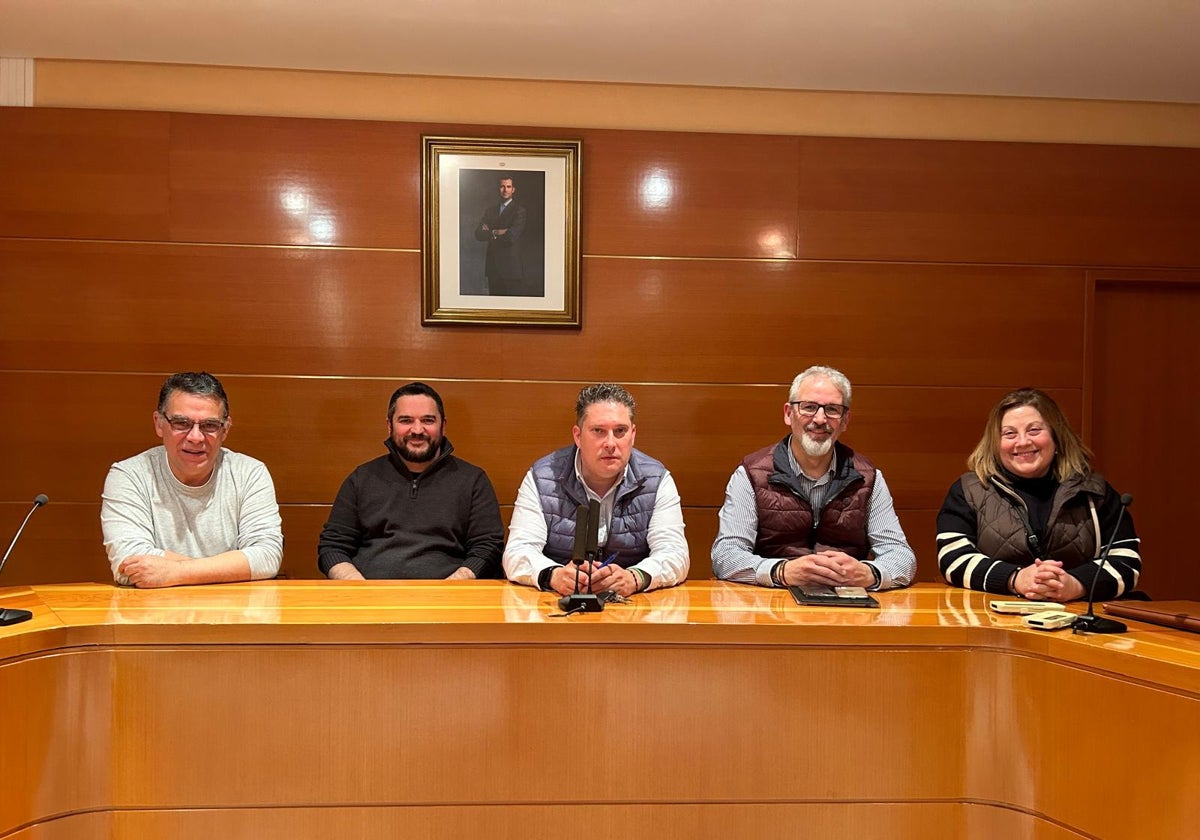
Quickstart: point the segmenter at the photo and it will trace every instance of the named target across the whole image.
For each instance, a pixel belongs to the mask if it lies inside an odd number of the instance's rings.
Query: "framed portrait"
[[[511,139],[423,136],[422,182],[423,265],[422,270],[422,324],[467,323],[580,326],[581,313],[579,258],[579,209],[581,140]]]

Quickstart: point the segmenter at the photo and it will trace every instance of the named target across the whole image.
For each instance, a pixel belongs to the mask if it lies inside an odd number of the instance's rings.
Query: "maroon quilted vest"
[[[788,456],[789,436],[778,444],[764,448],[746,457],[743,462],[754,490],[758,517],[758,529],[754,553],[764,557],[795,557],[827,549],[840,550],[861,561],[868,560],[870,553],[867,532],[868,506],[877,471],[869,460],[840,443],[835,444],[836,472],[827,491],[825,505],[818,521],[814,523],[813,511],[795,476],[791,474]]]

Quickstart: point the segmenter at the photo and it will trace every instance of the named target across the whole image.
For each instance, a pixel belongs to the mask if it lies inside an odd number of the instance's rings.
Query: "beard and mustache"
[[[426,463],[434,460],[440,449],[441,438],[436,439],[423,435],[407,435],[397,443],[397,448],[403,460],[414,463]],[[422,449],[414,449],[410,444],[423,442],[427,445]]]
[[[804,433],[800,437],[800,444],[805,453],[812,457],[823,457],[831,451],[834,441],[832,436],[833,430],[829,423],[821,424],[810,423],[804,427]],[[811,439],[807,433],[811,432],[824,432],[830,436],[820,441]]]

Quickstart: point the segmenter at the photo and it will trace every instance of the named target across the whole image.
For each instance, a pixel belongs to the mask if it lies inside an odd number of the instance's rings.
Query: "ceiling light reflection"
[[[641,205],[647,209],[664,209],[670,206],[674,190],[674,186],[670,175],[666,170],[659,168],[651,169],[643,178],[640,189]]]
[[[309,197],[306,189],[296,185],[287,185],[280,192],[279,201],[284,210],[291,214],[299,214],[307,211],[309,204]]]
[[[317,243],[324,244],[329,244],[333,242],[336,232],[336,227],[332,218],[325,216],[319,216],[310,220],[308,225],[310,234]]]
[[[776,228],[769,228],[758,235],[758,245],[766,255],[778,258],[787,258],[793,256],[789,249],[787,240],[782,231]]]

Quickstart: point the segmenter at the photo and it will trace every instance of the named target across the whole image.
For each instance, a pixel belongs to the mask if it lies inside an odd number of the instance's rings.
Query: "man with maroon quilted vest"
[[[916,573],[916,560],[899,523],[884,476],[866,457],[838,441],[849,424],[852,387],[845,375],[831,367],[813,366],[796,376],[783,409],[783,421],[791,431],[783,440],[747,456],[730,478],[719,518],[719,531],[712,550],[712,567],[719,578],[768,586],[860,586],[874,591],[910,585]]]

